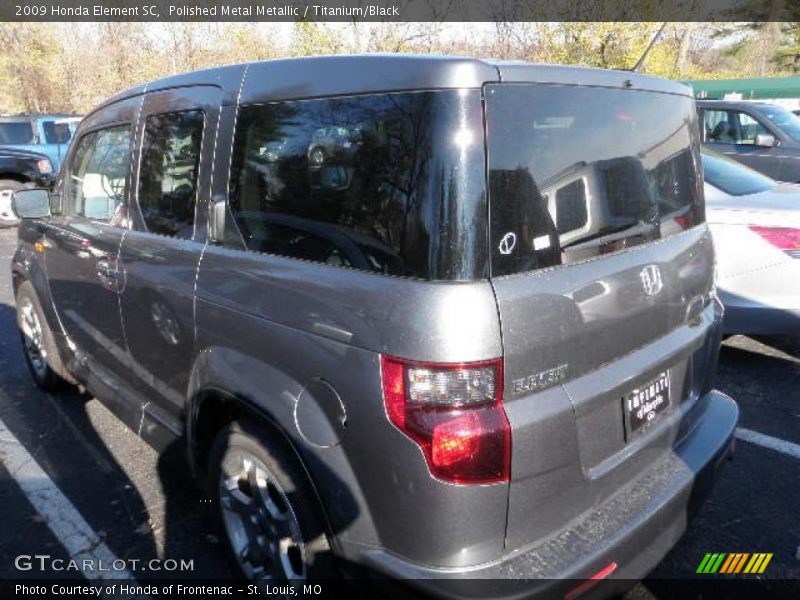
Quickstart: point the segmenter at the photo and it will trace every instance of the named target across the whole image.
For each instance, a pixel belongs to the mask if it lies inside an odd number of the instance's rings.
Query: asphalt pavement
[[[16,230],[0,230],[0,440],[7,455],[0,454],[0,579],[56,577],[58,572],[19,569],[19,555],[45,555],[66,560],[82,551],[96,553],[98,548],[119,559],[136,559],[146,566],[154,558],[190,561],[192,568],[174,574],[187,579],[229,576],[215,529],[211,524],[208,501],[188,477],[182,465],[156,453],[112,415],[98,400],[76,392],[55,397],[35,389],[25,366],[15,322],[9,265],[16,242]],[[800,338],[753,339],[736,335],[724,343],[716,386],[739,402],[742,414],[741,428],[756,435],[737,440],[735,458],[723,468],[713,492],[676,547],[644,582],[627,595],[631,600],[663,598],[669,581],[693,577],[706,552],[762,552],[774,554],[761,578],[800,579]],[[141,581],[164,576],[163,571],[144,569],[134,574]],[[85,540],[86,548],[76,549]]]

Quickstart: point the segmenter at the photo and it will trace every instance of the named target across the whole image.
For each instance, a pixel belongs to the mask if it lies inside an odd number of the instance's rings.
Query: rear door
[[[698,134],[694,103],[688,96],[615,87],[517,83],[486,85],[492,265],[492,279],[500,313],[505,363],[505,406],[512,428],[512,481],[510,489],[507,545],[510,550],[544,536],[613,495],[671,448],[679,434],[681,413],[695,400],[701,382],[694,379],[693,353],[702,347],[711,321],[703,317],[712,283],[713,251],[704,221],[698,150]]]
[[[131,379],[141,396],[150,400],[144,411],[177,434],[181,431],[181,416],[194,352],[194,288],[197,270],[205,242],[205,218],[198,228],[197,216],[205,215],[221,95],[220,88],[213,86],[193,86],[146,94],[140,119],[138,169],[135,181],[131,215],[131,227],[120,249],[120,266],[125,272],[125,287],[121,295],[122,317],[131,360]]]

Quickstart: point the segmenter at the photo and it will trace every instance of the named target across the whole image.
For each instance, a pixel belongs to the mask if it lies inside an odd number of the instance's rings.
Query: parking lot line
[[[19,486],[31,504],[44,519],[50,529],[76,564],[84,577],[91,580],[117,579],[122,578],[133,580],[131,573],[126,569],[111,569],[117,558],[81,515],[75,507],[50,478],[14,435],[9,431],[4,422],[0,419],[0,457],[9,473]],[[65,575],[74,574],[72,570],[67,571],[64,564]],[[90,564],[95,568],[83,568]]]
[[[800,459],[800,445],[777,438],[763,434],[744,428],[737,428],[736,433],[737,438],[747,442],[756,444],[769,449]]]

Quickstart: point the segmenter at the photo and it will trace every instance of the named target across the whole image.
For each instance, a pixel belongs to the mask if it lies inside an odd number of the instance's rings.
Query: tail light
[[[800,258],[800,229],[783,227],[767,227],[751,225],[748,228],[759,235],[772,245],[788,254],[794,258]]]
[[[509,481],[511,446],[510,425],[502,405],[503,359],[457,364],[420,363],[382,355],[381,362],[384,400],[389,420],[421,448],[432,476],[445,481],[458,484],[473,484]]]

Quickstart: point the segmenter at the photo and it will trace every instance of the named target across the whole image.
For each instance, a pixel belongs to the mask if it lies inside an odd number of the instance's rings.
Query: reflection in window
[[[242,107],[238,116],[231,179],[231,208],[245,247],[255,251],[387,274],[432,279],[472,279],[486,275],[483,162],[480,140],[481,114],[479,91],[388,94],[290,102]],[[475,143],[458,145],[456,133],[473,130]]]
[[[139,182],[139,204],[147,229],[151,232],[190,240],[193,233],[198,171],[203,130],[204,116],[202,111],[186,111],[182,112],[148,116],[145,123],[145,135],[142,150],[142,164]]]
[[[702,153],[702,160],[704,168],[704,175],[706,183],[715,186],[727,194],[735,196],[743,196],[767,191],[775,187],[776,182],[760,173],[747,167],[736,161],[719,154],[713,153],[706,149]]]
[[[68,121],[44,121],[42,124],[46,143],[51,144],[66,144],[71,138],[71,131]]]
[[[696,118],[691,99],[672,95],[601,88],[535,84],[504,84],[487,86],[487,108],[493,273],[501,275],[574,262],[670,235],[702,221],[702,200],[698,177]],[[511,251],[498,244],[509,233],[514,233],[518,242]]]
[[[88,133],[80,139],[69,168],[65,206],[65,214],[81,216],[93,220],[108,222],[114,225],[123,225],[127,185],[126,181],[130,159],[130,126],[120,126]]]
[[[0,123],[0,144],[4,145],[9,144],[31,144],[35,142],[33,125],[31,121],[6,121]]]

